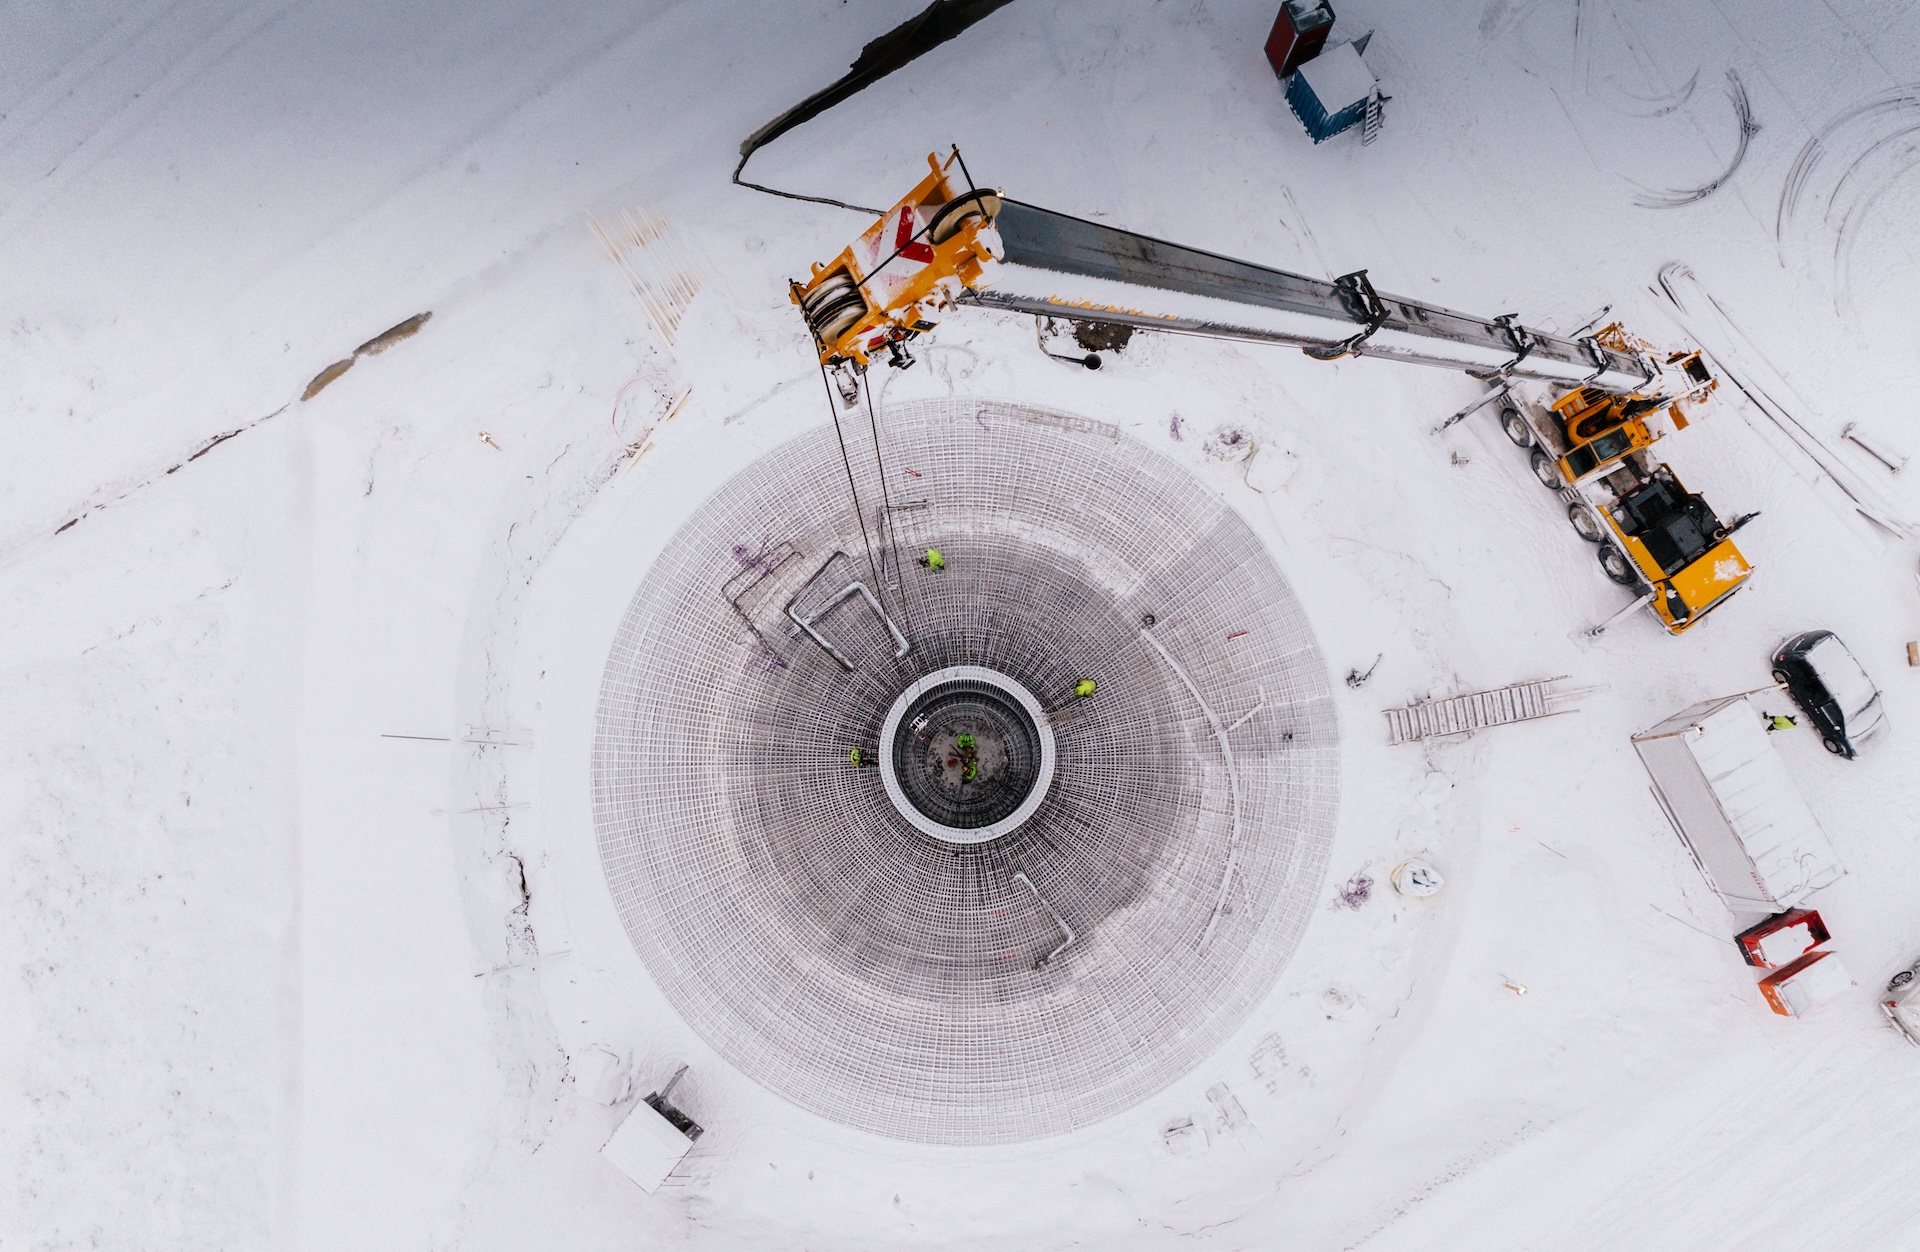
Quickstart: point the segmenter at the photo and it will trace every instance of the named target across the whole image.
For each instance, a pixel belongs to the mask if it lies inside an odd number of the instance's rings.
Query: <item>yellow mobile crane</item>
[[[928,175],[848,247],[789,290],[813,335],[823,370],[839,375],[842,396],[857,395],[858,377],[878,358],[900,369],[913,364],[908,345],[960,305],[969,304],[1052,317],[1295,346],[1321,361],[1365,355],[1461,369],[1495,386],[1486,400],[1502,400],[1502,428],[1530,453],[1541,482],[1564,495],[1575,530],[1598,546],[1601,568],[1615,581],[1643,589],[1641,598],[1671,634],[1689,629],[1741,587],[1753,569],[1729,538],[1752,514],[1726,525],[1650,451],[1659,436],[1648,422],[1661,417],[1678,429],[1716,386],[1698,352],[1660,355],[1616,326],[1575,339],[1526,328],[1512,314],[1485,319],[1375,290],[1362,269],[1327,282],[1186,247],[1029,205],[974,186],[956,149],[946,161],[930,154]],[[1535,405],[1512,390],[1514,379],[1541,383],[1549,403]]]
[[[1678,399],[1577,386],[1542,406],[1509,394],[1501,409],[1501,425],[1513,443],[1529,451],[1533,471],[1544,485],[1561,493],[1575,532],[1598,547],[1601,569],[1618,585],[1645,588],[1642,600],[1671,634],[1684,631],[1743,586],[1752,568],[1730,537],[1757,513],[1723,525],[1701,495],[1687,491],[1673,470],[1648,450],[1659,437],[1649,422],[1663,417],[1676,431],[1688,425],[1688,408],[1702,402],[1718,385],[1697,352],[1671,354],[1663,364],[1693,388]],[[1651,350],[1615,324],[1595,334],[1600,343],[1627,352]]]

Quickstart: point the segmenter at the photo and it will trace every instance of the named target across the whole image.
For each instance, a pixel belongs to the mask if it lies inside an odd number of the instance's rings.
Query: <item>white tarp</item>
[[[1717,891],[1737,911],[1773,912],[1799,903],[1806,895],[1838,879],[1844,872],[1815,817],[1775,751],[1758,713],[1743,695],[1703,702],[1673,716],[1633,741],[1653,780],[1656,793]]]
[[[602,1154],[648,1194],[655,1192],[690,1149],[692,1141],[657,1111],[643,1101],[639,1100],[602,1149]]]
[[[1296,72],[1302,76],[1329,117],[1366,100],[1375,86],[1376,79],[1350,42],[1325,49],[1320,55],[1300,66]]]
[[[1783,968],[1817,946],[1813,936],[1810,921],[1804,921],[1772,932],[1759,939],[1755,945],[1761,958],[1774,968]]]
[[[1780,981],[1777,989],[1781,1000],[1794,1016],[1802,1016],[1844,994],[1855,984],[1852,977],[1836,954],[1827,951],[1811,962],[1793,977]]]

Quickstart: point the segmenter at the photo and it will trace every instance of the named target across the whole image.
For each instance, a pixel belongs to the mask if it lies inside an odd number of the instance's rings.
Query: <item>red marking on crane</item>
[[[896,232],[895,247],[899,254],[906,259],[926,264],[934,261],[934,254],[931,246],[924,242],[913,242],[913,211],[911,206],[903,206],[900,221]]]
[[[1230,634],[1226,637],[1227,641],[1231,641],[1237,638],[1242,637],[1250,633],[1248,630],[1241,630]]]
[[[924,476],[921,473],[911,468],[906,468],[905,472],[909,475],[915,478],[920,478]]]

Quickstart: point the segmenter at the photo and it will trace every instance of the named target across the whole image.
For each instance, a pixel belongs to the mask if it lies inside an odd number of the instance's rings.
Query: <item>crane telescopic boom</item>
[[[1052,317],[1295,346],[1321,361],[1365,355],[1464,370],[1494,385],[1504,431],[1525,450],[1542,484],[1560,493],[1576,532],[1593,544],[1607,577],[1636,590],[1670,634],[1688,630],[1744,586],[1753,569],[1730,538],[1754,514],[1726,524],[1650,450],[1660,437],[1647,420],[1664,409],[1676,430],[1716,385],[1699,351],[1660,354],[1615,324],[1583,337],[1557,336],[1523,326],[1513,314],[1486,319],[1374,290],[1363,269],[1328,282],[1172,243],[1024,203],[949,178],[967,174],[956,150],[946,163],[930,155],[928,176],[836,258],[790,288],[816,342],[822,367],[842,374],[842,397],[852,402],[859,374],[882,352],[895,367],[912,363],[905,346],[963,303]],[[1544,384],[1545,404],[1521,397],[1510,384],[1524,378]]]
[[[1367,355],[1465,370],[1482,377],[1520,377],[1620,394],[1681,394],[1694,388],[1682,378],[1666,386],[1667,365],[1648,355],[1605,346],[1594,337],[1568,338],[1523,326],[1513,315],[1483,318],[1375,290],[1362,270],[1328,282],[1168,242],[1017,201],[952,180],[957,154],[944,163],[930,155],[928,176],[837,258],[792,287],[817,341],[823,363],[862,366],[880,352],[901,363],[906,341],[929,330],[957,304],[1295,346],[1320,359]]]

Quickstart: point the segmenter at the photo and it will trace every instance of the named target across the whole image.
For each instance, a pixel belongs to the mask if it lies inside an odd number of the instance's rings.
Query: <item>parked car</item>
[[[1842,642],[1832,631],[1818,630],[1795,635],[1780,646],[1772,656],[1773,678],[1785,686],[1791,698],[1821,736],[1825,748],[1838,755],[1854,759],[1859,745],[1886,727],[1880,691]]]
[[[1915,977],[1920,971],[1920,960],[1915,965],[1894,975],[1881,1002],[1883,1011],[1890,1021],[1910,1043],[1920,1046],[1920,980]]]

